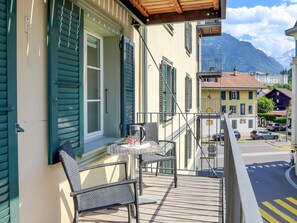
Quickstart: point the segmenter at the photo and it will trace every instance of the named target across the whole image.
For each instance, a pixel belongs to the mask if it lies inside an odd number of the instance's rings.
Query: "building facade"
[[[265,86],[246,73],[240,73],[236,71],[232,73],[223,72],[221,77],[209,78],[202,82],[202,112],[211,113],[229,113],[230,121],[231,119],[233,129],[239,130],[244,135],[248,135],[251,131],[257,127],[257,91]],[[222,123],[218,120],[206,120],[203,127],[204,136],[208,136],[219,132],[223,127]]]
[[[267,85],[280,84],[288,84],[289,79],[289,75],[287,74],[274,74],[266,73],[257,72],[250,74],[256,78],[254,79],[256,79],[263,84]]]
[[[207,10],[199,4],[194,11],[187,10],[188,21],[184,19],[182,7],[177,15],[175,8],[167,13],[175,13],[175,17],[162,16],[150,17],[150,11],[139,11],[128,1],[101,0],[97,1],[88,0],[22,1],[0,0],[0,118],[1,182],[2,198],[0,202],[3,219],[13,223],[20,222],[71,222],[73,217],[73,204],[68,183],[57,155],[59,145],[66,140],[70,141],[81,167],[90,164],[121,160],[130,161],[131,157],[123,156],[108,156],[106,152],[107,145],[123,139],[127,134],[127,126],[135,122],[137,113],[151,110],[166,113],[172,113],[174,108],[173,96],[168,96],[168,88],[161,90],[164,85],[160,84],[160,72],[154,65],[153,60],[148,58],[148,51],[141,39],[140,34],[145,37],[149,47],[153,52],[164,77],[180,104],[181,110],[190,112],[195,111],[195,94],[189,99],[192,92],[197,91],[195,75],[197,67],[196,52],[196,20],[221,18],[221,13],[205,13],[204,18],[196,10]],[[83,187],[100,183],[113,181],[123,177],[118,168],[100,172],[85,172],[82,176]],[[179,22],[171,32],[162,24]],[[160,120],[160,126],[165,126],[171,119],[166,115]],[[219,4],[213,10],[213,1],[209,1],[208,10],[222,11]],[[156,25],[146,31],[144,25],[150,22]],[[187,34],[192,32],[192,38]]]

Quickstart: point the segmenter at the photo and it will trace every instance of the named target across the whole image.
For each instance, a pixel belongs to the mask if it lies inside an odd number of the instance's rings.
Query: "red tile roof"
[[[235,76],[233,72],[223,72],[223,76],[216,78],[219,80],[216,82],[202,82],[201,87],[202,85],[202,89],[209,88],[224,88],[228,89],[232,88],[253,89],[262,89],[266,88],[263,84],[254,78],[254,77],[247,73],[239,73]]]

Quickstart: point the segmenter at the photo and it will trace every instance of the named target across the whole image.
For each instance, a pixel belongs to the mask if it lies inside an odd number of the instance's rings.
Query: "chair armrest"
[[[173,145],[174,156],[176,156],[176,142],[168,140],[159,140],[159,142],[162,142],[174,144]]]
[[[121,161],[117,162],[114,162],[99,164],[91,166],[88,166],[80,169],[79,172],[81,172],[94,169],[99,168],[110,166],[120,165],[124,165],[125,171],[125,178],[127,181],[128,177],[127,179],[128,174],[127,169],[127,162],[125,161]]]
[[[136,185],[137,180],[135,179],[130,179],[132,180],[127,180],[119,182],[112,183],[100,185],[84,189],[77,191],[71,192],[70,194],[71,196],[75,196],[85,193],[91,192],[91,191],[103,189],[108,187],[112,187],[124,185],[129,184],[134,184]]]

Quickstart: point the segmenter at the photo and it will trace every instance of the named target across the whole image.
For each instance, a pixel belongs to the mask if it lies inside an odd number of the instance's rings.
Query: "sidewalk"
[[[265,142],[275,147],[280,150],[288,150],[288,151],[292,149],[291,145],[291,141],[289,140],[286,141],[285,135],[284,137],[281,137],[277,140],[266,140]]]

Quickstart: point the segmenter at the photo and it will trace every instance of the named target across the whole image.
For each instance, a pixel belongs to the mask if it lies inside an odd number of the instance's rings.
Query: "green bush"
[[[284,117],[278,117],[274,119],[274,122],[279,123],[286,123],[286,118]]]
[[[267,121],[274,121],[276,119],[276,115],[263,113],[258,113],[258,117],[260,118],[264,117],[266,120]]]

